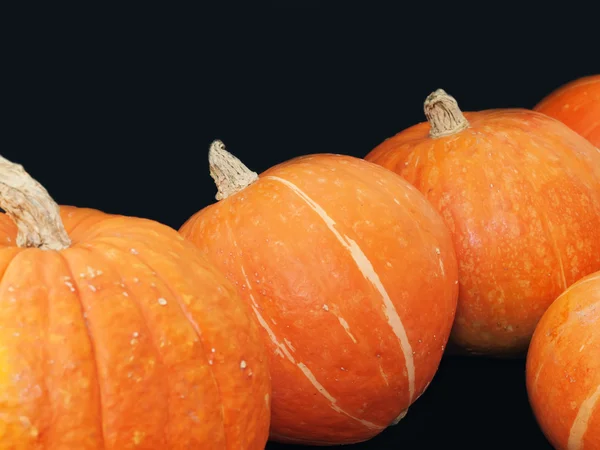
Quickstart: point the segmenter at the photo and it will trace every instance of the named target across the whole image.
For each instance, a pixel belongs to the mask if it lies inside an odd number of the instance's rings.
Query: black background
[[[500,11],[488,10],[485,22],[465,15],[460,22],[425,5],[425,11],[386,12],[377,16],[360,10],[324,8],[317,2],[217,12],[147,10],[102,12],[74,11],[49,20],[49,11],[31,10],[3,42],[3,81],[0,101],[3,156],[21,164],[45,186],[58,203],[97,208],[107,212],[147,217],[177,228],[192,214],[214,201],[215,189],[208,172],[207,149],[216,137],[257,173],[295,156],[326,151],[362,157],[384,139],[424,119],[422,102],[433,89],[442,88],[455,97],[463,110],[514,107],[532,108],[547,93],[572,79],[599,72],[597,38],[577,38],[577,45],[551,42],[548,22],[537,14],[523,29],[538,21],[543,26],[526,37],[514,35],[515,21],[498,18],[501,31],[492,31],[490,20]],[[430,388],[410,409],[406,418],[367,443],[346,447],[350,449],[434,449],[447,445],[462,449],[481,448],[550,449],[531,413],[525,391],[525,362],[446,356]],[[269,450],[298,448],[270,443]]]

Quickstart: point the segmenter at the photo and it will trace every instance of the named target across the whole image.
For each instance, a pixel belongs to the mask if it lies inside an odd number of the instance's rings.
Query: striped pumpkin
[[[399,420],[432,380],[448,339],[457,305],[457,264],[449,231],[423,195],[394,173],[359,158],[328,154],[303,156],[278,165],[257,176],[226,150],[220,141],[213,142],[209,155],[211,173],[218,186],[217,202],[198,212],[183,225],[179,232],[196,244],[235,285],[253,310],[271,350],[270,364],[273,385],[271,439],[278,442],[313,444],[343,444],[367,440]]]
[[[542,430],[554,447],[559,450],[600,450],[600,271],[581,279],[564,292],[546,311],[535,330],[528,353],[526,371],[528,392],[533,411]]]

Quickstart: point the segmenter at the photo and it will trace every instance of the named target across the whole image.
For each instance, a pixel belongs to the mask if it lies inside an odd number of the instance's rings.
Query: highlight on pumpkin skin
[[[350,444],[367,440],[400,421],[434,378],[452,326],[458,292],[457,265],[450,235],[441,218],[419,192],[394,173],[362,159],[338,154],[314,154],[297,157],[269,168],[258,176],[227,151],[220,140],[212,143],[209,161],[218,191],[217,202],[198,211],[181,226],[180,233],[195,244],[229,278],[252,309],[270,353],[270,366],[273,389],[270,439],[274,441],[310,445]]]
[[[422,192],[443,218],[452,235],[459,264],[460,287],[457,313],[448,349],[450,353],[509,358],[523,358],[537,322],[545,310],[560,293],[581,277],[600,269],[600,153],[591,143],[562,123],[534,110],[510,108],[462,112],[454,98],[440,89],[428,95],[424,103],[426,121],[410,126],[379,144],[366,155],[365,159],[397,173]]]
[[[24,171],[23,167],[0,157],[0,205],[8,214],[0,214],[0,428],[0,448],[45,450],[59,448],[84,450],[136,448],[156,449],[195,448],[222,450],[263,450],[269,436],[271,387],[267,352],[251,312],[230,282],[173,228],[152,220],[108,214],[92,209],[57,205],[44,188]]]

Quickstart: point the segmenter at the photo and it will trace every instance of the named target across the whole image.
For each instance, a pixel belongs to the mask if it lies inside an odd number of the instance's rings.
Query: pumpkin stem
[[[60,217],[59,207],[50,196],[46,189],[29,175],[24,169],[22,165],[14,163],[0,156],[0,206],[17,225],[18,231],[16,243],[20,247],[34,247],[46,250],[61,250],[67,248],[72,244]]]
[[[463,114],[454,98],[446,93],[443,89],[438,89],[427,97],[424,104],[424,108],[425,114],[430,125],[430,137],[437,138],[454,134],[466,129],[469,125],[469,123]]]
[[[218,191],[215,197],[218,201],[224,199],[244,189],[253,183],[258,179],[258,174],[252,171],[246,166],[236,157],[227,151],[223,142],[219,140],[216,140],[211,143],[209,151],[209,161],[210,175],[214,180]]]

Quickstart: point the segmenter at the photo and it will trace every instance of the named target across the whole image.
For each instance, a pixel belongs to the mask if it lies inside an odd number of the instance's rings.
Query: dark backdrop
[[[177,228],[193,213],[214,201],[215,189],[208,173],[207,152],[210,141],[218,137],[253,170],[260,172],[284,160],[309,153],[332,152],[364,157],[377,143],[424,118],[422,104],[429,92],[441,87],[455,97],[463,110],[509,107],[530,108],[553,89],[573,79],[600,71],[596,49],[590,48],[551,44],[543,33],[519,38],[508,32],[499,41],[491,42],[487,22],[475,27],[468,17],[460,24],[443,17],[435,24],[431,16],[389,12],[375,19],[361,12],[351,18],[336,10],[320,8],[313,1],[310,8],[274,7],[265,12],[245,11],[191,14],[185,11],[149,16],[146,11],[114,14],[94,25],[87,20],[47,23],[43,12],[28,15],[29,26],[17,30],[3,42],[3,74],[9,76],[2,86],[2,155],[21,164],[50,191],[56,202],[101,209],[108,212],[147,217]],[[481,448],[550,449],[531,414],[524,384],[524,362],[445,357],[433,382],[402,422],[367,443],[346,447],[351,450],[388,448],[433,449],[447,445],[462,449]],[[296,448],[269,443],[268,450]]]

